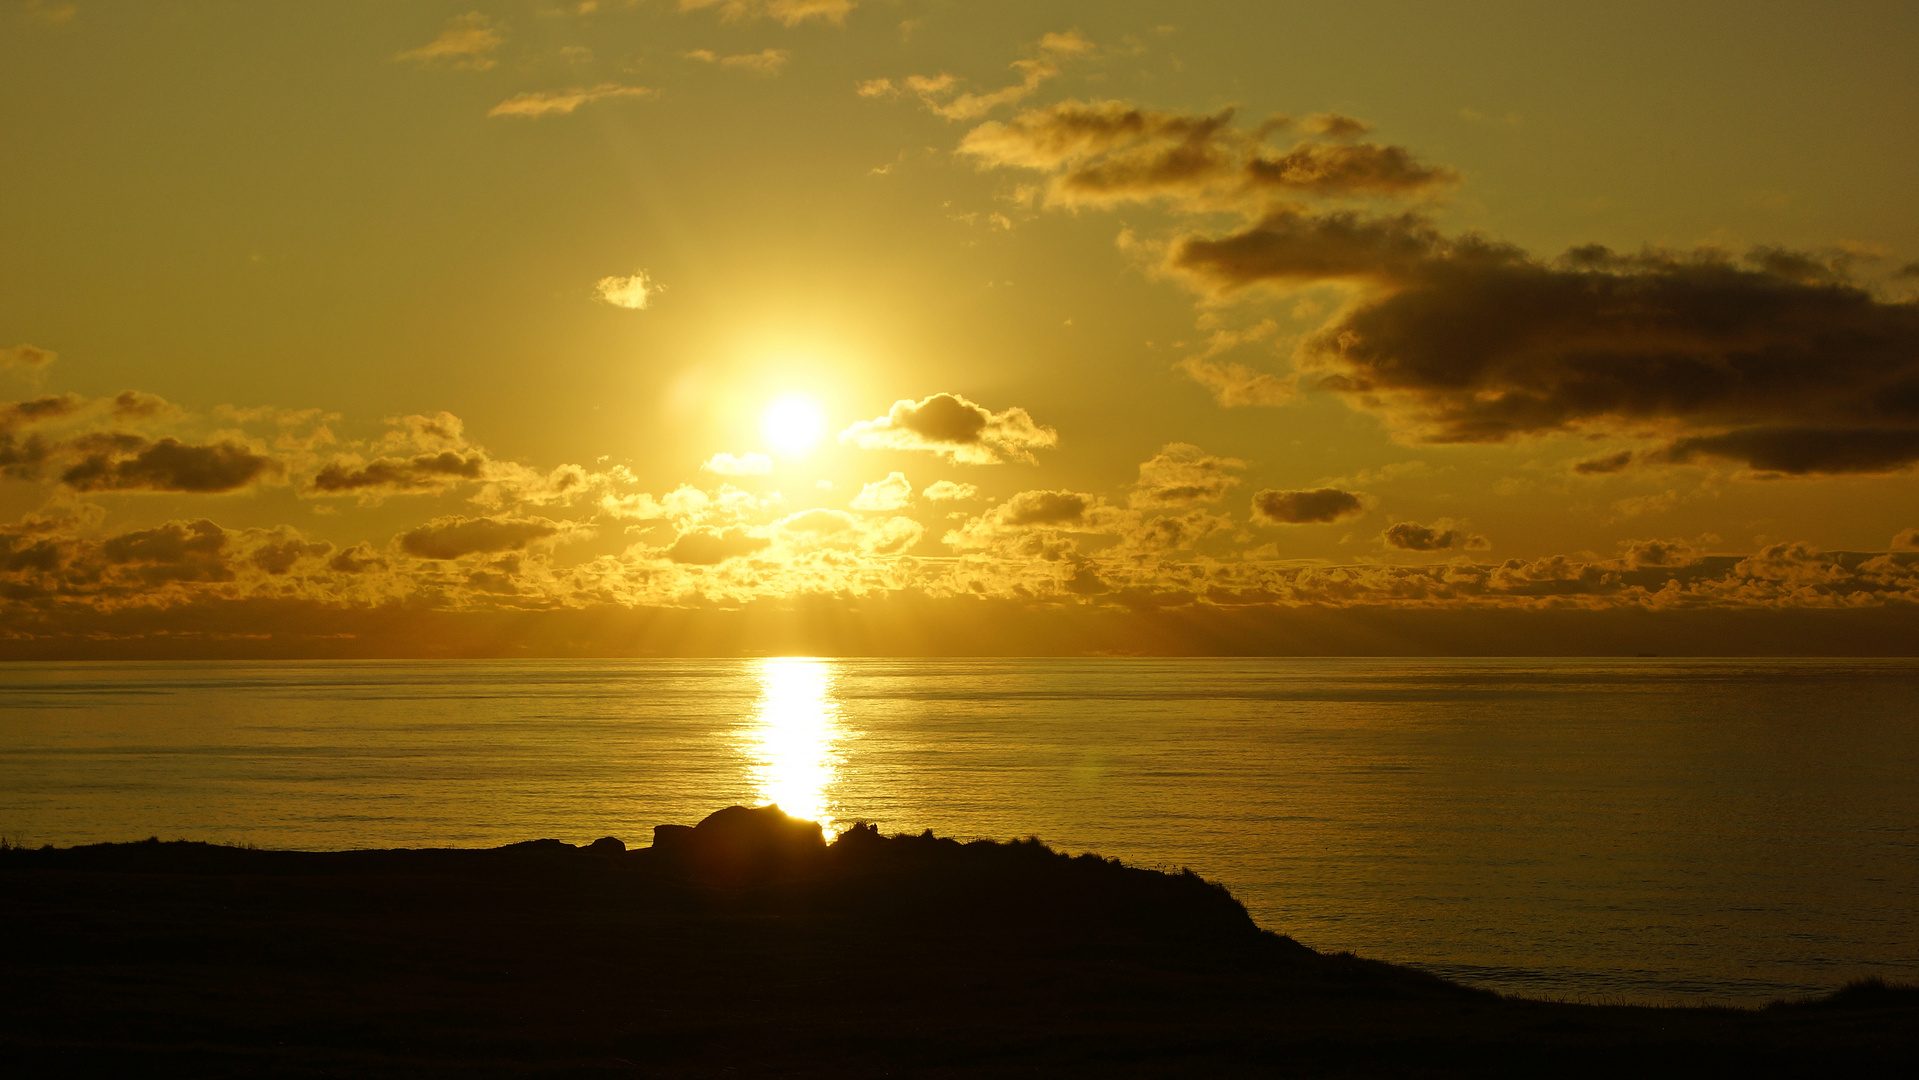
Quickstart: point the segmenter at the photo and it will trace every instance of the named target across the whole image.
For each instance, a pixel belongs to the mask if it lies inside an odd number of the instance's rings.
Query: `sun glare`
[[[749,770],[758,802],[776,804],[791,815],[828,825],[833,791],[839,777],[840,755],[837,745],[842,736],[838,706],[833,694],[834,677],[831,664],[818,658],[769,658],[760,664],[761,699],[743,749],[750,762]]]
[[[784,456],[799,457],[811,452],[820,443],[825,424],[821,411],[814,402],[804,397],[789,396],[777,399],[766,407],[761,418],[762,435],[768,445]]]

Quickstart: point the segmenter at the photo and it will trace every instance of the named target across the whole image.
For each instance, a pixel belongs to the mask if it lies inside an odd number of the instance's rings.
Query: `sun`
[[[801,457],[811,452],[820,442],[825,426],[821,410],[815,402],[802,396],[788,395],[775,400],[766,407],[761,416],[762,436],[770,447],[784,456]]]

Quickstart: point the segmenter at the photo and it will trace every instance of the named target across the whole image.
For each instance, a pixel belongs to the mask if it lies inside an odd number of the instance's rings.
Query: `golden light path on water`
[[[757,805],[774,803],[791,815],[830,826],[832,796],[840,778],[842,759],[840,744],[845,736],[833,690],[836,679],[831,663],[816,658],[782,657],[762,660],[758,671],[761,693],[744,748]]]

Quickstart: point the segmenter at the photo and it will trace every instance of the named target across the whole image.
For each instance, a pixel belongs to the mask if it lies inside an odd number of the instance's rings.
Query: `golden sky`
[[[1908,4],[1343,4],[881,0],[705,0],[297,3],[3,1],[0,40],[0,656],[590,654],[776,652],[1913,651],[1919,630],[1919,10]]]

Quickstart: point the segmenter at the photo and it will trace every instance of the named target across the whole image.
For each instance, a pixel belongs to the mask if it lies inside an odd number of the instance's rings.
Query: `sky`
[[[0,657],[1357,653],[1911,653],[1919,649],[1919,13],[1908,3],[1329,4],[904,0],[388,0],[335,3],[0,1],[0,649]]]

